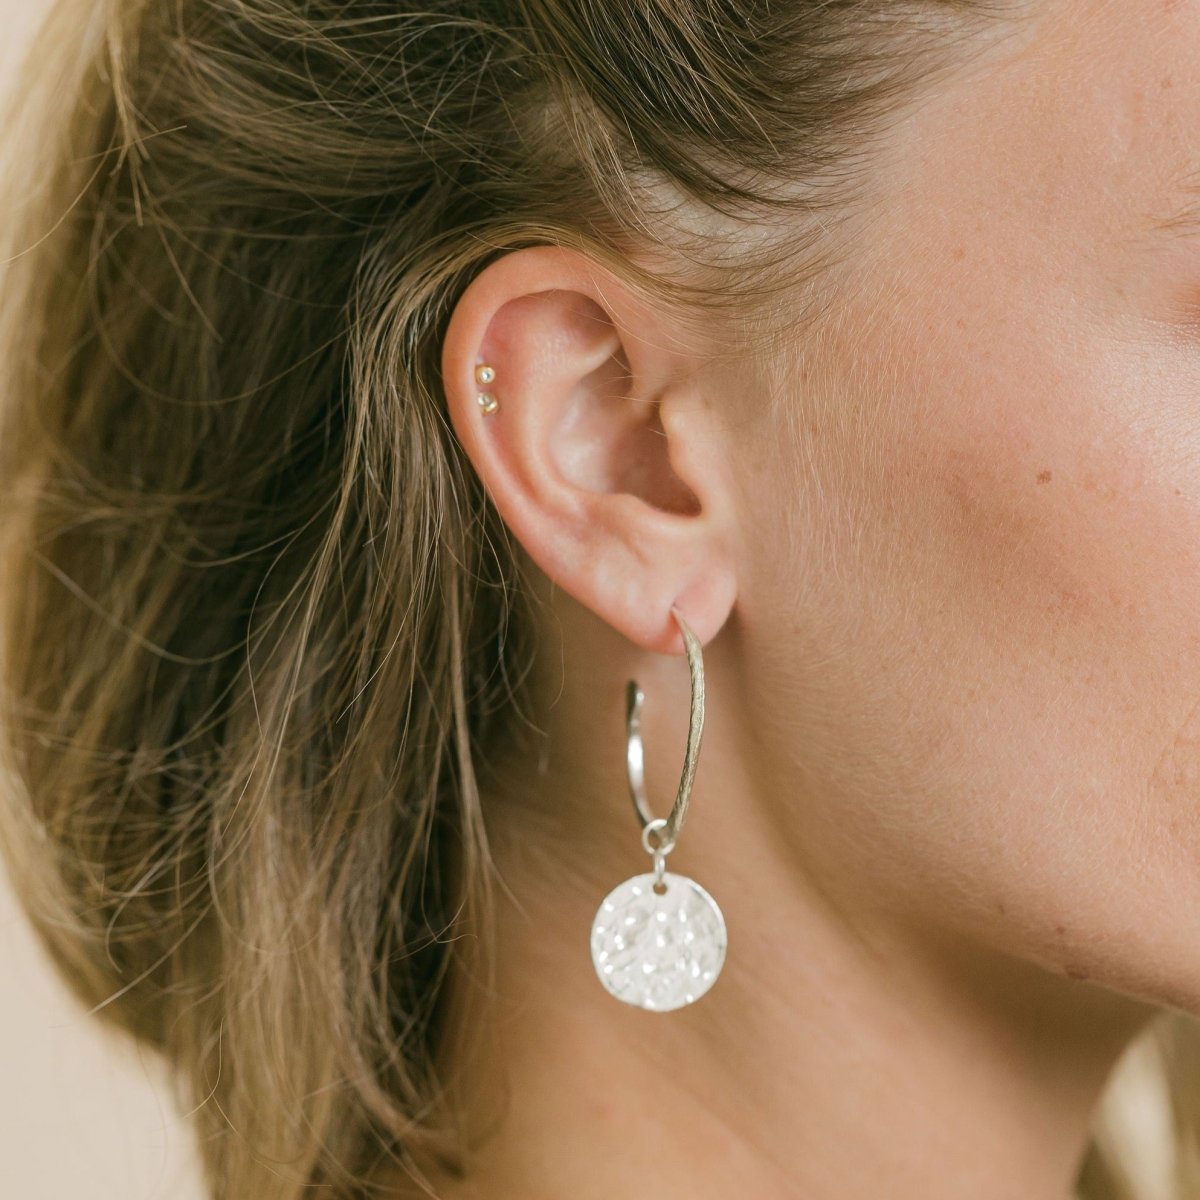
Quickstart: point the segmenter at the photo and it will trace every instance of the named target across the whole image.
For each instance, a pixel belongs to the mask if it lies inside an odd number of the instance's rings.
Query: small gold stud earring
[[[495,378],[494,368],[486,364],[478,364],[475,370],[475,377],[477,382],[482,385],[490,384]],[[498,401],[489,394],[481,392],[476,398],[481,410],[485,415],[493,413],[498,409]]]

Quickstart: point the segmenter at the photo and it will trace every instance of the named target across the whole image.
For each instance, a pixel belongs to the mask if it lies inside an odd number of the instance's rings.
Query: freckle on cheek
[[[1044,484],[1050,482],[1052,477],[1052,472],[1048,469],[1044,469],[1037,474],[1037,482],[1040,484]]]

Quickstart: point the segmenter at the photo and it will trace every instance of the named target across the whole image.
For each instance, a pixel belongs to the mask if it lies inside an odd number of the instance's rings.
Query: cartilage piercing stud
[[[480,392],[476,398],[482,412],[486,415],[493,413],[498,409],[498,402],[495,397],[485,392]],[[495,371],[492,366],[485,364],[478,364],[475,369],[475,377],[477,384],[486,385],[492,382],[495,377]]]

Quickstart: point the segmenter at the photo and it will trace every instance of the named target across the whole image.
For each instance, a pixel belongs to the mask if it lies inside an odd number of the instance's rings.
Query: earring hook
[[[690,668],[691,696],[688,733],[684,764],[676,796],[669,816],[664,820],[655,818],[650,810],[645,791],[644,748],[640,730],[640,719],[644,693],[635,680],[629,680],[626,687],[627,772],[629,789],[635,810],[643,828],[643,842],[651,824],[657,827],[656,857],[669,851],[675,844],[683,823],[694,778],[704,722],[704,680],[702,652],[700,642],[676,606],[672,604],[671,612],[682,634]]]

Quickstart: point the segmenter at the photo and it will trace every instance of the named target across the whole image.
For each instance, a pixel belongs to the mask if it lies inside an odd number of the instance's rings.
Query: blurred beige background
[[[11,1200],[200,1200],[189,1140],[172,1111],[170,1094],[152,1059],[102,1033],[97,1022],[74,1004],[44,961],[4,879],[0,875],[0,1198]],[[0,0],[0,89],[9,86],[12,65],[47,5],[47,0]]]

